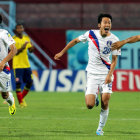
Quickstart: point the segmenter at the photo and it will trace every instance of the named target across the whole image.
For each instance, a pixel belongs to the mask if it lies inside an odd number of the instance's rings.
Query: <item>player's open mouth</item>
[[[109,31],[109,27],[105,27],[104,29],[105,31]]]

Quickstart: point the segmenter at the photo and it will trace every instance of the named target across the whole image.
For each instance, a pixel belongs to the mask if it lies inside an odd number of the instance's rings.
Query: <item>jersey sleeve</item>
[[[78,38],[81,42],[85,43],[88,39],[89,33],[89,31],[88,31],[84,34],[79,36]]]
[[[9,33],[8,31],[4,31],[2,38],[5,43],[9,46],[15,43],[14,39],[12,37]]]
[[[117,50],[113,50],[112,52],[112,55],[121,55],[121,49]],[[117,36],[113,42],[114,43],[120,40],[119,39]]]

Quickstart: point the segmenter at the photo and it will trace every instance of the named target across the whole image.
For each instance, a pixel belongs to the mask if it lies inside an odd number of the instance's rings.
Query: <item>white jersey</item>
[[[0,63],[8,54],[8,50],[9,46],[15,43],[15,41],[14,40],[8,32],[7,30],[1,29],[0,30]],[[7,61],[6,66],[9,66]]]
[[[121,55],[121,50],[117,50],[111,51],[111,44],[119,40],[115,35],[111,33],[112,34],[106,37],[102,37],[100,33],[100,30],[91,30],[89,31],[88,31],[84,34],[78,37],[80,41],[84,42],[88,41],[88,54],[89,58],[88,63],[86,70],[87,71],[90,73],[95,74],[108,74],[109,69],[110,71],[111,62],[110,58],[109,58],[112,52],[112,55]]]

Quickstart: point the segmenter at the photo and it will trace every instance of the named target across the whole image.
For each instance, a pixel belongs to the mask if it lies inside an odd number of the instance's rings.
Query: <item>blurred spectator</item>
[[[13,36],[14,39],[16,43],[15,44],[15,45],[17,49],[17,54],[14,56],[13,61],[13,66],[15,78],[16,87],[16,91],[18,102],[19,100],[20,107],[24,107],[28,105],[26,103],[24,99],[24,98],[28,93],[31,87],[33,82],[32,77],[32,72],[30,66],[30,64],[28,58],[28,51],[27,53],[28,49],[30,53],[33,52],[34,48],[30,41],[30,38],[26,35],[23,34],[24,30],[23,24],[20,24],[20,23],[16,25],[15,30],[15,36]],[[25,84],[23,91],[22,91],[21,87],[24,82]]]

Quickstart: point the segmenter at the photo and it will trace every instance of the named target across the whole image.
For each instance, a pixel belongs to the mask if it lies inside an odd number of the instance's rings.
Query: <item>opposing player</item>
[[[124,47],[122,46],[128,43],[134,43],[140,41],[140,35],[136,35],[138,36],[133,36],[124,40],[120,41],[118,41],[112,44],[111,46],[111,50],[113,50],[117,49],[117,50],[121,48],[122,47]]]
[[[109,57],[111,53],[111,44],[119,40],[118,39],[114,34],[113,35],[110,31],[112,23],[112,16],[108,14],[100,14],[98,17],[98,24],[99,30],[91,30],[86,32],[85,34],[81,35],[77,38],[69,42],[63,50],[54,56],[54,60],[59,60],[68,49],[72,47],[76,44],[80,42],[84,42],[88,41],[88,53],[89,57],[88,64],[86,69],[87,73],[87,81],[85,97],[86,104],[88,109],[92,109],[95,105],[98,106],[97,97],[96,93],[98,92],[98,87],[101,94],[101,111],[100,116],[99,125],[96,132],[96,135],[103,135],[104,132],[102,130],[107,120],[109,112],[109,101],[112,91],[113,72],[115,68],[117,61],[117,57],[122,52],[116,50],[112,52],[112,64],[111,62],[109,58]]]
[[[28,58],[28,49],[30,53],[33,52],[34,48],[31,43],[29,36],[23,34],[24,30],[24,28],[22,24],[17,24],[15,30],[15,36],[13,36],[14,39],[16,43],[15,42],[16,49],[17,47],[17,52],[15,56],[13,58],[13,66],[15,78],[16,88],[16,92],[19,103],[21,108],[26,107],[27,105],[24,99],[24,98],[29,92],[33,82],[32,77],[32,73],[30,65]],[[22,91],[21,87],[24,82],[25,84],[23,91]]]
[[[10,91],[10,87],[11,83],[10,85],[11,79],[10,68],[8,63],[9,59],[10,61],[16,53],[16,48],[14,44],[15,44],[15,42],[11,36],[8,32],[7,30],[1,29],[0,30],[0,91],[2,95],[3,99],[5,99],[8,103],[9,107],[9,111],[10,115],[14,115],[16,111],[15,105],[15,101],[13,95]],[[2,21],[2,16],[0,14],[0,25]],[[10,52],[8,54],[8,50],[9,48]]]

